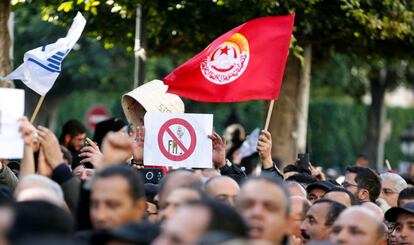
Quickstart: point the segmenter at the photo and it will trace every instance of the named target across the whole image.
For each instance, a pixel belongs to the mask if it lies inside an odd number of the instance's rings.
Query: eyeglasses
[[[351,186],[359,188],[358,187],[358,185],[352,184],[348,182],[344,181],[342,184],[342,187],[345,188],[351,187]]]

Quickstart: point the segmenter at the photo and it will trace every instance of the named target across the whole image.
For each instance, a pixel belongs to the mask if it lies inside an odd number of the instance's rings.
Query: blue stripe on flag
[[[43,48],[40,50],[44,52],[45,50],[46,45],[45,47],[45,45],[41,47]]]
[[[38,61],[32,58],[29,58],[28,61],[32,62],[38,65],[46,70],[51,72],[55,72],[60,73],[60,71],[59,70],[55,70],[48,67],[44,65]]]
[[[59,51],[55,54],[62,57],[66,54],[64,53]]]
[[[59,61],[62,61],[64,59],[58,56],[54,55],[49,58],[51,58],[55,59]]]
[[[60,64],[62,63],[51,58],[49,58],[46,60],[58,66],[62,65]]]
[[[59,70],[59,67],[52,64],[48,64],[48,67],[55,68],[53,69]]]

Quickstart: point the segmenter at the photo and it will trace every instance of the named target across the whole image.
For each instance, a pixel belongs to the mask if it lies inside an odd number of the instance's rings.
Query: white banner
[[[12,89],[0,88],[0,159],[21,159],[23,156],[23,150],[24,144],[20,134],[18,131],[19,129],[19,124],[18,119],[23,116],[24,112],[24,90],[20,89]]]
[[[144,153],[144,165],[181,167],[190,168],[213,168],[212,157],[212,141],[207,137],[212,134],[213,126],[213,115],[209,114],[180,114],[151,112],[147,112],[144,118],[145,130]]]

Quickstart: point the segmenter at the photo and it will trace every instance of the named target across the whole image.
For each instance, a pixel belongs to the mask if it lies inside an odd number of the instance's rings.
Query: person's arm
[[[24,142],[24,152],[22,160],[21,160],[19,177],[22,178],[25,176],[36,173],[35,172],[34,147],[34,145],[38,143],[36,138],[36,128],[28,121],[27,117],[23,117],[19,119],[20,125],[19,132],[20,132]]]
[[[259,154],[259,158],[262,165],[262,173],[267,173],[274,174],[279,177],[283,179],[283,175],[277,167],[275,163],[273,162],[271,152],[272,144],[272,140],[270,132],[263,130],[262,131],[258,141],[257,150]]]
[[[18,180],[16,176],[11,170],[10,168],[9,168],[0,161],[0,184],[4,185],[10,188],[11,191],[14,191],[18,183]]]
[[[208,137],[212,140],[213,148],[213,161],[214,167],[220,171],[221,175],[225,175],[230,177],[234,179],[235,181],[240,182],[246,177],[246,175],[243,170],[238,167],[230,162],[230,161],[226,159],[225,147],[226,143],[225,139],[219,135],[215,132],[214,132]]]

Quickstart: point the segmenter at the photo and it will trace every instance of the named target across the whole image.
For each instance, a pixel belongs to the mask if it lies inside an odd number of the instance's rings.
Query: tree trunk
[[[10,73],[12,69],[12,66],[10,58],[10,52],[11,42],[8,24],[10,13],[10,0],[0,0],[0,77],[4,76]],[[14,83],[11,81],[4,81],[0,80],[0,87],[14,87]]]
[[[310,82],[311,58],[312,54],[310,45],[305,47],[304,60],[304,65],[298,59],[291,55],[288,59],[285,71],[284,78],[278,100],[275,102],[275,106],[273,110],[269,130],[272,135],[273,144],[272,149],[272,156],[281,160],[283,164],[293,163],[298,153],[305,153],[307,139],[306,141],[309,96]]]

